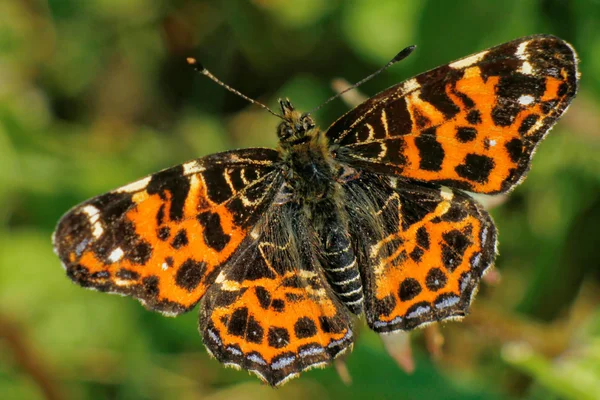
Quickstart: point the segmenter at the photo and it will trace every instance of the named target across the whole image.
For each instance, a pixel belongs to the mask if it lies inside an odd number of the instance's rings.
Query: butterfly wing
[[[216,154],[167,169],[78,205],[62,217],[53,236],[54,247],[70,278],[81,286],[135,297],[148,308],[168,314],[177,314],[189,310],[198,302],[228,259],[239,249],[250,230],[270,205],[280,183],[280,173],[274,166],[279,154],[272,149],[247,149]]]
[[[364,173],[360,178],[350,182],[344,188],[347,203],[362,206],[347,208],[354,223],[350,225],[358,252],[365,297],[365,312],[369,326],[378,333],[412,329],[426,323],[465,316],[481,277],[494,260],[496,245],[496,230],[490,217],[482,207],[468,195],[436,185],[416,185],[375,174]]]
[[[245,251],[238,253],[229,265],[223,269],[201,302],[199,327],[203,340],[209,351],[224,364],[251,371],[272,386],[277,386],[298,375],[301,371],[317,366],[323,366],[352,346],[353,336],[348,310],[339,302],[329,286],[314,251],[315,235],[299,204],[288,203],[280,206],[274,206],[255,229],[255,241]]]
[[[437,68],[392,87],[369,99],[334,122],[326,133],[338,160],[375,172],[398,175],[424,182],[438,183],[475,192],[493,194],[507,191],[516,185],[528,170],[531,158],[537,145],[566,109],[576,93],[578,76],[576,53],[569,44],[553,36],[537,35],[518,39]]]

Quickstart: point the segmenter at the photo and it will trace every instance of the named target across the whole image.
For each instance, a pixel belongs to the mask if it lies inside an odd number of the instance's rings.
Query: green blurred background
[[[600,399],[600,48],[600,2],[592,0],[485,1],[309,0],[200,1],[188,0],[0,0],[0,399],[299,399],[303,398],[486,399]],[[436,331],[411,333],[416,370],[409,376],[387,353],[379,337],[359,322],[360,336],[346,365],[354,383],[345,386],[332,368],[312,371],[274,391],[246,373],[225,368],[207,356],[198,334],[196,311],[172,320],[147,311],[134,300],[85,290],[69,282],[51,248],[50,235],[60,215],[77,203],[165,167],[215,152],[239,147],[275,145],[278,120],[197,74],[184,62],[187,56],[197,57],[217,76],[246,94],[276,108],[277,97],[288,97],[302,110],[310,110],[334,93],[330,83],[340,76],[354,83],[376,69],[407,45],[418,44],[417,52],[359,89],[370,95],[417,73],[502,42],[533,33],[552,33],[571,42],[581,57],[581,89],[570,110],[538,150],[528,180],[507,198],[487,200],[500,230],[500,253],[496,264],[501,275],[483,284],[470,316],[462,322],[447,322],[439,329],[445,340],[440,355],[431,344]],[[314,116],[324,128],[349,107],[342,101],[335,101]]]

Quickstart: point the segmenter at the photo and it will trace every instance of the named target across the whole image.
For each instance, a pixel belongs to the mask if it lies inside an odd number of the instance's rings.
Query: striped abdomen
[[[331,203],[325,201],[319,208],[319,214],[324,217],[324,222],[321,226],[320,238],[322,247],[322,264],[331,287],[340,299],[353,313],[358,314],[362,313],[363,301],[363,296],[362,285],[356,257],[351,243],[349,234],[347,229],[339,215],[339,213]]]

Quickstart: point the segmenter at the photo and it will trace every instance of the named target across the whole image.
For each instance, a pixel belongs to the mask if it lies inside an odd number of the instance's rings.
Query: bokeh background
[[[0,399],[302,399],[306,398],[483,399],[600,399],[600,2],[596,0],[415,1],[313,0],[196,1],[192,0],[0,0]],[[240,147],[276,145],[275,128],[279,120],[193,72],[185,62],[187,55],[199,58],[216,75],[244,93],[276,108],[277,97],[288,97],[302,110],[310,110],[335,92],[331,85],[337,77],[356,82],[385,63],[403,47],[417,43],[417,52],[359,89],[368,96],[415,74],[488,47],[532,33],[551,33],[570,41],[581,55],[581,89],[571,108],[537,152],[527,181],[508,197],[486,200],[501,232],[497,272],[483,285],[467,319],[391,340],[387,345],[404,369],[389,355],[379,337],[359,321],[360,338],[346,362],[352,385],[346,385],[333,368],[312,371],[274,391],[246,373],[225,368],[207,355],[197,332],[196,311],[174,319],[149,312],[132,299],[84,290],[70,282],[52,251],[50,237],[58,218],[74,204],[163,168],[211,153]],[[324,129],[349,107],[340,99],[317,112],[316,118]],[[414,370],[411,375],[406,344],[408,338],[412,343]]]

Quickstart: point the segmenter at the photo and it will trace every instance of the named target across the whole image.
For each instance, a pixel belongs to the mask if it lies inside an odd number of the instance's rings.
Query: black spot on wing
[[[510,157],[511,161],[517,163],[520,159],[523,153],[523,143],[520,139],[516,138],[515,138],[505,144],[505,147]]]
[[[277,312],[281,312],[285,311],[285,301],[281,299],[274,299],[271,304],[271,308],[275,311]],[[289,301],[294,302],[294,299],[290,299],[290,297],[296,296],[292,293],[286,293],[286,297]],[[288,295],[292,295],[293,296],[288,296]]]
[[[445,287],[447,283],[447,277],[445,273],[439,268],[431,268],[427,274],[426,279],[426,284],[427,288],[431,291],[437,291]]]
[[[219,214],[208,211],[198,215],[197,218],[203,228],[203,235],[206,245],[217,251],[221,251],[226,247],[230,240],[230,236],[224,233]]]
[[[397,139],[386,140],[386,144],[387,150],[385,158],[385,161],[392,163],[397,166],[404,166],[407,162],[406,158],[404,155],[404,151],[406,148],[406,141],[402,138],[395,138]]]
[[[142,292],[141,298],[155,298],[159,293],[159,278],[156,276],[148,276],[142,279]]]
[[[227,330],[229,334],[240,337],[244,337],[246,329],[248,318],[248,310],[247,306],[242,308],[239,308],[234,311],[231,316],[227,323]]]
[[[126,248],[125,253],[125,258],[129,260],[132,263],[142,265],[146,264],[150,258],[152,254],[152,246],[147,242],[142,240],[138,240],[131,248]]]
[[[165,205],[163,202],[160,207],[158,211],[156,216],[157,226],[159,226],[163,224],[165,215]]]
[[[417,80],[421,87],[420,98],[432,105],[442,113],[446,119],[451,119],[460,112],[460,109],[446,93],[446,85],[451,82],[456,80],[461,77],[463,72],[453,69],[447,65],[433,70],[418,76]]]
[[[457,127],[456,130],[456,137],[459,142],[463,143],[467,143],[474,140],[477,136],[477,131],[475,128],[469,127]]]
[[[347,326],[345,322],[338,314],[332,317],[322,316],[319,317],[319,324],[323,332],[328,333],[341,333],[345,331]]]
[[[286,347],[290,342],[290,338],[289,333],[286,328],[276,327],[270,327],[268,334],[268,342],[270,347],[277,348],[281,348]]]
[[[538,121],[539,117],[537,114],[531,114],[526,117],[522,121],[520,127],[519,125],[518,131],[521,136],[526,135],[529,131],[535,124]]]
[[[475,109],[468,112],[466,119],[470,124],[475,125],[479,124],[482,122],[481,115],[480,111],[479,111]]]
[[[443,147],[436,139],[435,133],[436,129],[434,128],[430,128],[420,133],[422,134],[415,138],[415,144],[419,151],[419,155],[420,159],[419,164],[420,169],[431,171],[439,171],[441,170],[445,155]]]
[[[141,276],[135,271],[124,268],[121,268],[116,274],[117,277],[124,280],[138,280]]]
[[[389,136],[395,136],[404,135],[412,131],[412,120],[408,108],[406,98],[401,97],[384,108],[386,114]]]
[[[185,246],[187,246],[188,242],[188,239],[187,234],[185,229],[181,229],[174,237],[172,243],[171,241],[171,246],[175,249],[179,249]]]
[[[165,241],[169,239],[170,235],[170,228],[167,226],[166,226],[158,229],[157,234],[158,239],[162,241]]]
[[[487,182],[490,174],[495,165],[494,161],[489,157],[471,153],[466,155],[464,163],[455,167],[455,170],[460,177],[483,184]]]
[[[166,200],[170,197],[170,203],[169,216],[172,221],[179,221],[183,216],[183,212],[184,204],[190,189],[189,179],[184,174],[183,164],[157,173],[152,176],[145,190],[151,195],[156,194],[160,195],[161,199]]]
[[[264,330],[257,320],[253,316],[249,316],[248,323],[246,331],[246,339],[252,343],[261,344],[263,340]]]
[[[424,255],[424,251],[423,249],[419,247],[415,247],[409,254],[412,260],[418,263],[420,262],[423,255]]]
[[[440,221],[455,222],[459,222],[463,220],[468,216],[468,212],[466,208],[464,203],[460,202],[453,202],[448,210],[441,216]]]
[[[306,338],[314,336],[317,332],[317,328],[314,321],[310,318],[306,317],[300,317],[294,325],[295,334],[297,338]]]
[[[475,107],[475,102],[470,97],[463,93],[457,90],[455,86],[451,87],[452,94],[459,98],[463,104],[465,108],[470,109],[474,107]]]
[[[422,287],[416,279],[412,278],[406,278],[401,284],[398,293],[399,297],[401,301],[407,301],[411,300],[417,296],[422,291]]]
[[[417,230],[416,235],[416,239],[417,245],[424,249],[424,250],[428,250],[430,245],[430,237],[424,225]]]
[[[418,108],[414,108],[413,111],[413,117],[415,120],[416,126],[419,130],[422,129],[427,126],[431,123],[430,119],[423,114]]]
[[[453,230],[443,234],[442,237],[445,243],[442,243],[442,262],[448,271],[453,272],[457,266],[461,264],[465,251],[472,243],[466,234],[458,230]]]
[[[202,173],[205,181],[208,198],[214,203],[219,204],[225,202],[233,196],[233,193],[226,179],[224,169],[214,168],[206,170]]]
[[[271,304],[271,296],[269,292],[263,287],[258,285],[255,289],[256,296],[258,300],[260,305],[263,309],[267,310]]]
[[[230,168],[226,170],[226,172],[229,177],[229,181],[233,187],[235,191],[239,191],[240,190],[244,187],[246,186],[242,178],[242,168]]]
[[[194,290],[200,283],[205,274],[206,268],[206,263],[202,262],[198,262],[191,259],[187,259],[178,269],[175,277],[175,281],[178,286],[190,292]]]
[[[567,83],[564,82],[560,84],[560,85],[557,92],[558,96],[561,97],[565,96],[568,92],[569,91],[569,87]]]

